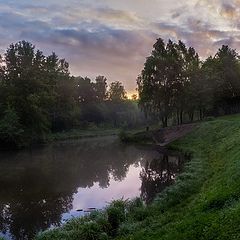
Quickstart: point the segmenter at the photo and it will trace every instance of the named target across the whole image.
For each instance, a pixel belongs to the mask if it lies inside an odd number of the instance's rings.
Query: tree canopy
[[[44,141],[51,132],[62,131],[68,130],[74,128],[86,127],[93,124],[119,127],[126,126],[131,126],[144,120],[144,117],[137,107],[136,102],[127,101],[126,92],[123,85],[119,81],[111,83],[109,87],[105,76],[97,76],[95,80],[85,77],[80,76],[76,77],[70,75],[68,62],[64,59],[60,59],[54,52],[48,56],[46,56],[32,44],[26,41],[21,41],[9,46],[4,55],[0,59],[0,142],[1,146],[19,146],[28,145],[35,142]]]
[[[240,74],[239,70],[240,66],[239,57],[237,52],[229,47],[224,45],[218,51],[213,58],[212,55],[204,61],[200,61],[198,54],[193,47],[187,48],[185,44],[181,41],[175,43],[170,40],[166,43],[159,37],[154,45],[151,55],[147,58],[142,71],[137,80],[139,95],[139,103],[146,114],[156,117],[162,121],[163,126],[167,126],[169,119],[175,121],[179,124],[183,123],[184,119],[188,116],[188,121],[194,121],[194,114],[198,113],[199,119],[202,119],[204,116],[231,113],[239,111],[240,101],[239,103],[240,91]]]

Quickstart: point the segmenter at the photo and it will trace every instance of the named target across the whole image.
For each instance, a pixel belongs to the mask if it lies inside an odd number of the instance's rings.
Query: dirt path
[[[198,124],[182,124],[184,125],[175,126],[164,128],[161,129],[152,133],[152,137],[156,144],[157,145],[161,146],[165,146],[170,143],[184,136],[188,133],[192,131],[197,125]]]

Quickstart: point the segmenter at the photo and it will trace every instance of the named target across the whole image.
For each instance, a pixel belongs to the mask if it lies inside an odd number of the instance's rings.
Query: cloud
[[[220,14],[224,17],[231,20],[235,19],[239,17],[239,8],[238,8],[235,6],[229,3],[223,3],[221,7]]]
[[[239,48],[239,40],[240,32],[235,30],[236,31],[230,30],[222,30],[218,29],[215,25],[208,22],[203,21],[198,18],[190,16],[191,17],[185,18],[182,22],[180,27],[178,23],[171,23],[171,24],[163,22],[152,23],[152,26],[157,34],[158,32],[160,36],[164,36],[164,39],[167,40],[170,38],[176,41],[181,40],[185,42],[187,46],[192,46],[195,48],[202,58],[206,58],[210,55],[214,55],[218,48],[223,44],[227,44],[234,47]]]
[[[53,45],[55,51],[70,61],[72,71],[76,74],[94,76],[98,74],[103,74],[114,80],[127,81],[132,82],[127,85],[133,90],[135,87],[135,80],[142,68],[146,57],[150,52],[157,35],[150,31],[142,30],[131,30],[113,29],[94,21],[93,23],[84,23],[77,29],[58,29],[49,27],[49,29],[40,30],[22,31],[21,38],[30,40],[31,41],[39,46],[42,46],[46,49],[50,49]]]
[[[9,43],[24,39],[33,43],[36,47],[44,50],[45,54],[49,54],[53,51],[70,62],[72,73],[76,75],[87,75],[93,77],[99,74],[107,75],[110,81],[118,80],[122,81],[131,89],[135,89],[135,79],[142,69],[145,58],[149,53],[157,35],[150,31],[139,28],[132,28],[131,25],[140,22],[138,18],[134,12],[118,10],[112,9],[108,7],[91,8],[86,11],[86,5],[80,12],[78,7],[75,10],[71,7],[64,9],[58,9],[57,13],[51,13],[49,9],[41,6],[25,5],[11,11],[8,9],[0,13],[0,28],[5,33],[9,29],[12,36],[8,35]],[[48,18],[40,18],[36,17],[37,14],[48,13],[49,10]],[[29,17],[32,13],[34,17]],[[20,11],[24,8],[24,12]],[[69,14],[63,14],[64,12]]]
[[[123,81],[129,91],[135,89],[135,79],[142,69],[146,57],[150,54],[156,38],[161,37],[166,40],[170,38],[176,41],[181,39],[189,46],[193,46],[200,54],[202,58],[215,53],[222,44],[229,44],[235,48],[240,50],[240,25],[238,21],[240,14],[239,10],[240,0],[188,0],[184,1],[171,0],[153,0],[149,3],[145,0],[127,0],[117,1],[95,0],[64,0],[60,1],[54,0],[31,1],[25,0],[20,1],[12,0],[0,0],[0,50],[2,51],[12,42],[16,42],[23,39],[30,41],[47,54],[53,51],[70,62],[72,74],[93,77],[99,74],[106,75],[110,81],[118,80]]]

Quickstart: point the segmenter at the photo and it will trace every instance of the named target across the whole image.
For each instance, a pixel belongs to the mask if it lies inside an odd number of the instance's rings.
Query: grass
[[[126,133],[127,134],[132,134],[132,135],[145,130],[145,127],[140,127],[132,129],[128,129],[123,131],[121,128],[110,128],[98,127],[94,126],[94,127],[83,129],[74,129],[67,131],[65,131],[54,133],[49,134],[48,139],[50,141],[57,141],[70,140],[74,140],[84,138],[98,137],[107,136],[111,136],[118,135],[122,132]],[[152,129],[156,129],[158,127],[156,126],[151,126]]]
[[[53,141],[72,140],[84,138],[93,137],[105,136],[116,135],[118,134],[120,130],[118,129],[107,129],[98,128],[94,129],[85,129],[87,130],[81,129],[75,129],[68,131],[56,133],[51,133],[53,134],[49,135],[49,139],[52,141]]]
[[[37,238],[38,240],[59,239],[72,239],[95,240],[107,239],[128,240],[188,240],[219,239],[217,240],[240,239],[240,150],[239,146],[240,140],[240,115],[234,115],[217,119],[200,124],[195,131],[183,138],[173,143],[170,147],[192,152],[192,160],[187,163],[183,172],[177,179],[175,184],[168,188],[158,196],[152,205],[147,207],[143,205],[137,200],[126,203],[113,203],[107,207],[105,212],[96,214],[92,219],[88,217],[84,219],[72,220],[61,228],[41,234]],[[113,208],[112,212],[107,209]]]

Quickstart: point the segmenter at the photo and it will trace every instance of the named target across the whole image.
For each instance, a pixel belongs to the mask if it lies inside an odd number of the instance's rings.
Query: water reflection
[[[63,219],[67,219],[72,216],[79,216],[78,209],[85,209],[89,207],[103,208],[107,202],[121,197],[130,198],[141,195],[146,202],[150,202],[154,196],[153,191],[160,191],[174,179],[174,174],[179,171],[181,160],[178,164],[170,158],[172,157],[165,158],[156,151],[132,146],[125,146],[120,144],[113,138],[88,139],[70,144],[60,144],[30,151],[14,153],[0,153],[0,237],[2,235],[8,239],[32,239],[37,232],[47,229],[52,226],[57,226],[61,224]]]
[[[147,204],[153,201],[157,193],[159,193],[174,182],[177,174],[182,170],[183,164],[186,157],[181,153],[176,153],[169,151],[159,152],[159,157],[155,158],[150,161],[146,161],[145,165],[140,174],[140,177],[142,181],[141,190],[141,197]]]

